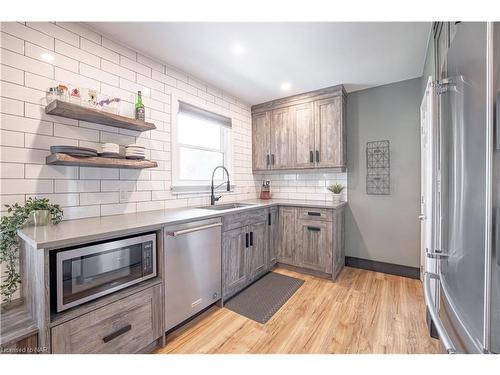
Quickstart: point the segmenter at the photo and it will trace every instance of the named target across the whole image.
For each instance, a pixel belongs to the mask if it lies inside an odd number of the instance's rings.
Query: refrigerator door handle
[[[442,322],[436,307],[432,300],[431,293],[431,287],[430,283],[431,279],[435,279],[440,280],[439,275],[434,273],[424,272],[424,294],[425,302],[427,306],[433,322],[435,326],[438,333],[439,337],[443,344],[447,353],[450,354],[455,354],[457,351]]]

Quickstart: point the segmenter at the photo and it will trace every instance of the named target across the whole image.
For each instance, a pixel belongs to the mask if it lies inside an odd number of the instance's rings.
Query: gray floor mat
[[[225,307],[237,313],[260,323],[265,324],[286,302],[300,287],[305,282],[303,280],[273,272],[270,272],[225,303]]]

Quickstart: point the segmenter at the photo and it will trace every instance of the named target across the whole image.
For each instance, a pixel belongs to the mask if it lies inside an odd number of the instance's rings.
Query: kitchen
[[[498,352],[494,268],[467,282],[467,291],[455,267],[474,267],[476,275],[488,268],[491,209],[486,199],[494,182],[486,167],[493,165],[494,150],[487,147],[493,120],[493,80],[499,28],[496,23],[414,22],[231,23],[157,22],[36,22],[1,22],[1,102],[2,298],[0,345],[3,353],[84,354],[306,354],[417,354]],[[480,124],[468,136],[455,135],[456,111],[445,117],[458,102],[464,108],[484,105],[484,117],[467,118]],[[463,93],[455,79],[462,74],[475,81],[477,104],[444,95],[450,86]],[[459,53],[470,40],[480,40],[474,53],[482,68],[466,66]],[[445,243],[459,249],[460,240],[476,250],[474,261],[466,253],[456,265]],[[473,189],[460,183],[460,172],[470,174],[478,182]],[[438,202],[444,221],[438,226]],[[473,198],[477,212],[466,205]],[[482,155],[469,144],[487,151]],[[449,291],[439,288],[450,281]]]

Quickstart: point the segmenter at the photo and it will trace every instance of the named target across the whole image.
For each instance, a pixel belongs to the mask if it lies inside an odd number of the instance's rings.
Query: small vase
[[[50,211],[46,210],[37,210],[30,213],[29,220],[28,222],[32,225],[37,226],[45,226],[50,224],[51,222],[51,216]]]
[[[333,205],[334,204],[339,204],[341,201],[341,194],[337,194],[333,193],[332,196]]]

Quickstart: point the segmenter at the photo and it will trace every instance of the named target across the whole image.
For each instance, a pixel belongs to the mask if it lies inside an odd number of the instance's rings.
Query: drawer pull
[[[249,246],[249,233],[247,233],[249,232],[245,233],[245,247],[248,248]]]
[[[268,213],[268,226],[271,226],[271,213]]]
[[[312,149],[310,152],[310,163],[313,163],[314,161],[314,157]]]
[[[253,246],[253,232],[254,231],[250,232],[250,246]]]
[[[319,212],[308,212],[308,216],[321,216],[321,213]]]
[[[317,227],[308,226],[307,229],[310,231],[315,231],[317,232],[321,230],[321,228]]]
[[[131,324],[129,324],[125,326],[108,335],[103,338],[103,342],[106,343],[118,337],[131,330]]]
[[[270,164],[270,156],[268,153],[266,156],[266,165],[269,166]]]
[[[316,150],[316,162],[319,163],[320,161],[320,154],[318,150]]]

